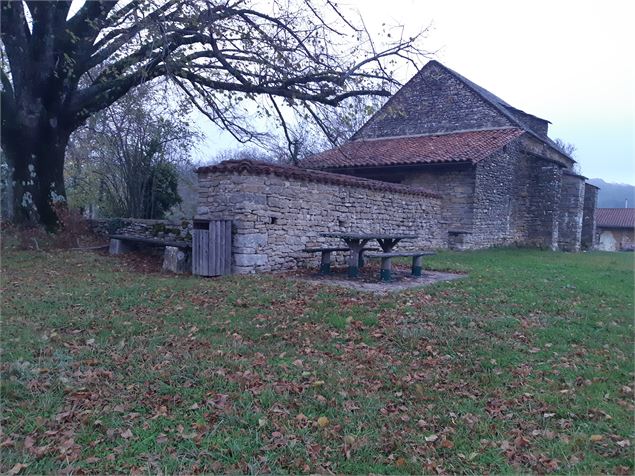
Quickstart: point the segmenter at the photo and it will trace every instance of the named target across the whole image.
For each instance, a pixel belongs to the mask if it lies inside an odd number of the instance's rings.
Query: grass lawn
[[[633,474],[633,368],[633,254],[606,253],[564,254],[543,251],[502,249],[467,253],[443,253],[427,261],[433,269],[469,272],[467,278],[385,297],[287,280],[276,276],[234,276],[215,280],[133,272],[120,259],[87,253],[4,251],[2,259],[2,432],[0,436],[0,471],[20,470],[20,474],[63,472],[117,473],[121,472],[308,473],[488,473],[533,472]]]

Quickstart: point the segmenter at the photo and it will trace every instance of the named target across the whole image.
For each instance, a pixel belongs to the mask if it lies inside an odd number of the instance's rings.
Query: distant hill
[[[610,183],[598,178],[594,178],[587,181],[600,188],[598,199],[598,208],[621,208],[625,206],[625,201],[628,200],[628,207],[635,207],[635,186],[626,184]]]

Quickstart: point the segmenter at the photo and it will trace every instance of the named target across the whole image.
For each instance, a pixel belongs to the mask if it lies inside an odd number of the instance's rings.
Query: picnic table
[[[407,239],[416,239],[417,235],[408,234],[366,233],[334,232],[321,233],[321,236],[342,239],[346,244],[350,250],[350,254],[348,260],[348,273],[349,277],[354,277],[358,276],[359,270],[359,257],[364,247],[369,241],[376,240],[384,253],[390,253],[395,246],[402,240]]]

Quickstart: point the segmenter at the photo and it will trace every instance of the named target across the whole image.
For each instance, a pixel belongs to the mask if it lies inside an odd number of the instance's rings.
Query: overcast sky
[[[337,4],[357,9],[371,29],[386,21],[402,24],[411,32],[432,25],[423,47],[436,52],[434,58],[492,92],[515,107],[553,122],[548,135],[574,144],[578,148],[574,156],[580,164],[582,173],[591,178],[598,177],[609,181],[635,184],[634,118],[635,98],[633,65],[635,37],[632,25],[634,9],[629,1],[564,1],[560,0],[523,2],[483,0],[476,1],[420,0],[340,0]],[[231,140],[204,124],[208,138],[204,149],[206,154],[232,146]]]

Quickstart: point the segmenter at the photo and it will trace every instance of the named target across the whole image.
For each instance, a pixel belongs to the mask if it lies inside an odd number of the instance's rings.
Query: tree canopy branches
[[[239,100],[232,96],[260,94],[284,98],[292,106],[297,100],[335,105],[347,98],[359,95],[388,95],[395,81],[387,67],[394,58],[418,59],[425,53],[417,47],[417,38],[397,38],[382,49],[377,49],[373,40],[363,26],[357,28],[334,3],[311,0],[266,2],[265,8],[247,0],[146,0],[126,2],[106,1],[88,1],[70,18],[66,20],[71,2],[26,2],[33,24],[29,26],[22,2],[3,2],[3,43],[10,61],[12,81],[19,80],[21,72],[30,69],[28,53],[40,48],[46,56],[61,48],[64,55],[36,66],[43,76],[51,75],[76,84],[80,77],[97,67],[102,69],[91,83],[76,91],[68,99],[69,124],[80,123],[91,114],[110,105],[132,87],[160,76],[168,76],[183,79],[176,84],[193,89],[197,98],[217,113],[211,118],[221,122],[220,111],[229,112],[218,103],[234,103]],[[224,126],[236,121],[232,117]]]
[[[362,21],[356,22],[332,0],[105,0],[87,1],[73,14],[71,1],[46,2],[1,0],[2,109],[2,144],[10,164],[17,170],[16,179],[35,197],[33,210],[45,208],[53,186],[56,196],[64,195],[62,171],[63,159],[50,157],[62,155],[71,133],[93,114],[108,107],[135,87],[160,77],[171,79],[202,113],[242,141],[254,138],[254,132],[245,121],[245,103],[262,96],[265,100],[256,102],[260,114],[285,120],[266,98],[278,98],[277,107],[290,108],[312,117],[316,105],[335,106],[350,98],[369,95],[388,96],[397,83],[393,76],[393,69],[403,61],[417,63],[427,54],[419,46],[420,35],[405,37],[402,30],[386,30],[380,41],[369,33]],[[43,185],[29,179],[29,163],[41,176],[54,161],[56,169]],[[17,137],[38,143],[42,151],[21,151]]]

